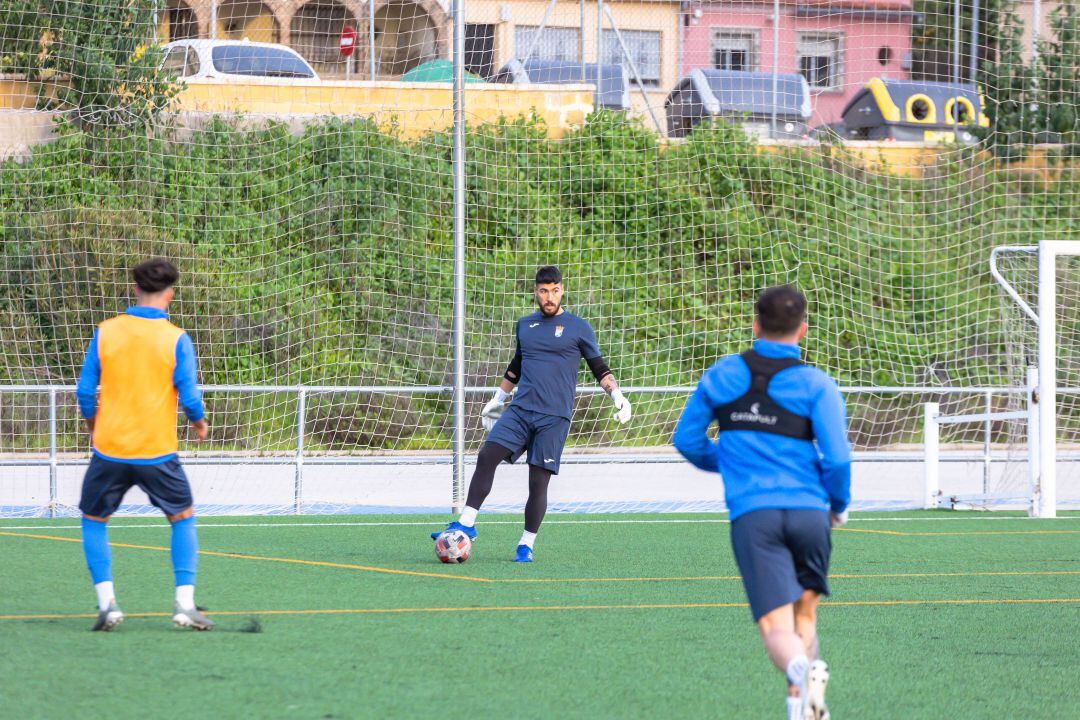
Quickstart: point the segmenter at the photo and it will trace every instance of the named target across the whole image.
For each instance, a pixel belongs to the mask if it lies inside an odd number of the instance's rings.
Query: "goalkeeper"
[[[602,357],[593,329],[587,321],[568,312],[562,306],[564,289],[561,272],[554,266],[540,267],[536,275],[534,294],[539,310],[517,321],[516,329],[517,350],[494,396],[480,413],[488,436],[478,455],[476,467],[470,483],[466,505],[459,519],[448,526],[447,530],[463,530],[471,539],[478,535],[474,526],[479,509],[491,490],[496,469],[504,461],[513,462],[526,451],[529,468],[529,495],[525,510],[525,527],[514,558],[515,562],[531,562],[536,535],[547,509],[547,492],[550,476],[558,474],[560,459],[570,425],[580,361],[584,358],[596,379],[611,398],[618,422],[625,424],[631,418],[631,408]],[[509,402],[516,385],[516,396]],[[432,533],[433,539],[444,531]]]
[[[776,286],[763,292],[756,305],[753,350],[722,358],[705,373],[681,416],[674,434],[674,446],[699,469],[722,473],[731,522],[731,543],[753,616],[770,658],[788,680],[787,716],[789,720],[827,720],[825,692],[829,668],[819,659],[816,620],[819,596],[830,593],[827,578],[831,549],[831,526],[845,523],[850,494],[850,451],[844,402],[836,383],[823,372],[801,362],[799,344],[806,333],[806,299],[793,286]],[[707,430],[715,422],[718,426],[717,442],[710,441]]]

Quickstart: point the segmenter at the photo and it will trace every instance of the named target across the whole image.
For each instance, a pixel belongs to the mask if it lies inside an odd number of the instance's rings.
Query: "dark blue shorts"
[[[145,492],[153,504],[169,516],[177,514],[193,506],[193,498],[189,482],[178,459],[174,459],[155,465],[139,465],[108,461],[94,454],[84,477],[79,507],[84,514],[96,517],[107,517],[115,513],[128,490],[133,486],[137,486]]]
[[[755,622],[769,612],[798,599],[806,589],[826,595],[830,593],[827,579],[831,548],[831,528],[829,514],[821,510],[805,509],[761,509],[738,516],[731,524],[732,545]]]
[[[561,456],[571,423],[567,418],[516,408],[511,404],[499,419],[487,438],[487,442],[493,442],[512,452],[508,462],[514,462],[527,450],[527,463],[546,469],[558,475]]]

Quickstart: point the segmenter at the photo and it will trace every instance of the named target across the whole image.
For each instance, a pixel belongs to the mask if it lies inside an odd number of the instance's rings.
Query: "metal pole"
[[[979,54],[978,50],[979,46],[979,35],[978,31],[980,18],[980,0],[973,0],[972,17],[972,23],[970,35],[971,55],[969,63],[970,71],[970,81],[973,85],[977,83],[978,62]],[[971,121],[976,122],[978,117],[974,117]]]
[[[1034,493],[1038,517],[1056,517],[1056,343],[1056,254],[1050,241],[1041,241],[1039,254],[1039,278],[1038,301],[1040,321],[1038,331],[1039,357],[1039,422],[1040,438],[1039,477]]]
[[[989,416],[992,411],[992,392],[985,392],[985,411],[987,417],[984,423],[983,464],[983,494],[985,498],[989,493],[991,465],[991,442],[992,422]]]
[[[580,20],[579,43],[580,83],[585,83],[587,78],[585,55],[585,37],[586,15],[585,0],[580,0]]]
[[[218,10],[217,6],[218,0],[212,0],[210,6],[210,39],[217,39],[218,14]]]
[[[953,54],[953,82],[956,87],[956,95],[953,100],[952,118],[945,118],[947,122],[951,121],[954,129],[954,141],[959,145],[959,110],[960,104],[959,85],[961,81],[961,0],[954,0]]]
[[[780,4],[779,0],[774,0],[773,5],[773,52],[772,75],[772,99],[771,122],[770,134],[772,138],[776,139],[778,91],[778,75],[779,53],[780,31]]]
[[[596,54],[597,76],[597,85],[599,90],[600,80],[602,76],[601,68],[603,61],[603,39],[602,34],[603,30],[604,0],[598,0],[597,24],[596,35]]]
[[[664,128],[658,119],[651,104],[650,100],[644,88],[640,74],[631,56],[609,7],[606,5],[604,9],[624,57],[629,65],[633,77],[636,81],[639,90],[645,102],[645,105],[659,133],[664,135]],[[598,66],[597,92],[599,95],[600,83],[599,67]]]
[[[300,389],[298,395],[297,420],[297,442],[295,460],[294,495],[294,512],[299,515],[302,511],[303,495],[303,469],[305,430],[306,402],[306,389]]]
[[[48,395],[49,419],[49,517],[56,517],[57,495],[57,463],[58,459],[57,444],[57,415],[56,388],[50,388]]]
[[[1039,371],[1037,367],[1029,367],[1027,379],[1027,400],[1028,420],[1027,437],[1029,472],[1029,502],[1028,515],[1034,517],[1038,515],[1038,508],[1036,502],[1036,490],[1038,482],[1040,453],[1039,442],[1039,398],[1038,393]]]
[[[1031,103],[1027,109],[1033,114],[1037,111],[1038,85],[1038,73],[1034,71],[1037,67],[1039,58],[1039,51],[1038,44],[1041,34],[1041,4],[1040,0],[1033,0],[1032,11],[1031,69],[1033,69],[1032,76],[1032,92]]]
[[[375,0],[368,0],[369,60],[369,66],[370,80],[375,82],[376,76],[375,34]]]
[[[464,455],[465,451],[465,362],[464,351],[465,291],[465,125],[464,102],[464,0],[453,0],[453,141],[452,153],[453,187],[453,260],[454,270],[453,305],[453,424],[453,474],[452,505],[455,512],[459,511],[463,504],[465,485]]]
[[[1041,0],[1033,0],[1032,9],[1032,30],[1031,53],[1032,55],[1031,62],[1033,69],[1037,63],[1038,57],[1038,43],[1041,33]]]
[[[923,503],[924,509],[937,509],[940,490],[939,461],[940,457],[939,446],[939,426],[937,422],[939,411],[939,403],[924,403],[924,492]]]
[[[524,57],[518,58],[523,62],[530,58],[542,34],[546,28],[551,13],[556,6],[557,0],[551,0],[545,11],[540,24],[532,38]]]

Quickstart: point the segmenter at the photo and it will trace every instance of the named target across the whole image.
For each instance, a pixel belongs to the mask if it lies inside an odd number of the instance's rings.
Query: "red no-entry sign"
[[[341,34],[339,42],[339,48],[340,52],[343,57],[348,57],[352,55],[355,49],[357,34],[355,29],[349,26],[345,26]]]

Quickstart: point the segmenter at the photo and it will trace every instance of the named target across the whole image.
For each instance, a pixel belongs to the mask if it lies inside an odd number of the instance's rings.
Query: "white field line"
[[[342,522],[289,522],[284,520],[280,522],[246,523],[219,523],[204,521],[198,523],[198,529],[215,528],[317,527],[338,527],[437,526],[440,521],[364,521]],[[975,515],[968,517],[853,518],[848,524],[882,522],[958,522],[969,521],[986,522],[991,521],[1080,520],[1080,516],[1063,516],[1051,519],[1032,518],[1023,516],[1005,517],[981,517]],[[664,518],[660,519],[604,519],[582,520],[546,520],[544,525],[608,524],[729,524],[727,519]],[[78,530],[82,525],[60,525],[43,524],[39,525],[0,525],[0,530]],[[109,525],[110,529],[155,528],[169,527],[169,523],[118,524],[114,522]],[[520,525],[521,520],[481,520],[480,525]]]

